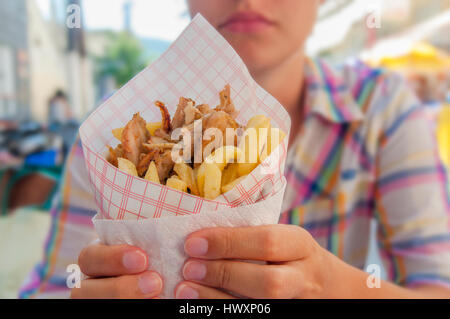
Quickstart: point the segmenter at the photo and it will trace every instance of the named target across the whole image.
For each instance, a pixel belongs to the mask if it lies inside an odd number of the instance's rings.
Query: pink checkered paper
[[[201,15],[197,15],[178,38],[160,58],[141,72],[90,115],[80,128],[80,134],[84,152],[85,160],[99,213],[105,218],[113,220],[159,218],[169,216],[195,215],[204,212],[216,211],[223,208],[254,204],[275,194],[283,188],[283,174],[287,151],[287,139],[256,169],[234,189],[214,200],[208,200],[182,192],[129,175],[117,169],[106,160],[107,144],[115,147],[118,143],[111,133],[113,129],[125,126],[135,113],[139,112],[148,123],[161,121],[160,110],[153,104],[157,100],[163,101],[173,116],[180,96],[193,98],[198,104],[206,103],[213,107],[219,104],[219,93],[226,84],[230,84],[232,100],[239,111],[238,122],[244,124],[254,115],[263,114],[271,118],[273,126],[279,128],[288,133],[290,129],[290,117],[280,103],[263,89],[253,80],[241,58],[227,42]]]
[[[290,119],[284,108],[252,79],[242,60],[226,41],[201,15],[197,15],[180,36],[160,58],[139,74],[96,110],[81,126],[80,132],[86,164],[98,210],[93,222],[101,242],[108,245],[127,244],[142,248],[150,257],[151,264],[149,268],[161,274],[164,281],[164,290],[160,298],[173,298],[176,285],[182,281],[182,267],[186,259],[183,247],[186,236],[195,231],[209,227],[235,227],[274,224],[278,222],[286,184],[283,172],[287,153],[287,139],[260,165],[243,181],[232,190],[215,200],[208,200],[125,174],[106,161],[107,145],[115,147],[117,143],[110,130],[125,126],[135,112],[140,112],[146,121],[156,122],[161,120],[160,110],[153,105],[157,99],[165,102],[171,114],[175,112],[179,97],[190,97],[198,103],[206,103],[213,107],[219,104],[219,93],[227,83],[231,85],[231,96],[239,112],[238,121],[244,125],[254,115],[263,114],[272,119],[272,125],[290,134]]]

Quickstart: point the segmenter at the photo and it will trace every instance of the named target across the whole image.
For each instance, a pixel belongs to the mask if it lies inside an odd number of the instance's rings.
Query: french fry
[[[150,122],[146,124],[146,127],[150,135],[154,136],[155,131],[163,126],[161,122]]]
[[[238,172],[238,163],[231,163],[223,170],[222,177],[222,186],[224,186],[230,183],[239,177]]]
[[[259,160],[258,147],[257,149],[258,139],[258,135],[254,129],[245,130],[243,138],[238,146],[241,150],[241,156],[238,161],[238,175],[241,176],[247,175],[257,167]]]
[[[113,129],[112,132],[113,135],[117,140],[121,141],[122,139],[122,135],[124,128],[116,128],[118,129]]]
[[[183,192],[187,192],[187,184],[179,178],[177,176],[173,176],[168,179],[167,178],[166,185],[168,187],[170,187]]]
[[[197,181],[198,172],[200,167],[201,166],[198,166],[194,168],[193,171],[195,180]]]
[[[263,162],[272,152],[275,149],[279,146],[286,136],[285,132],[278,128],[271,128],[267,137],[267,142],[265,147],[261,155],[261,162]]]
[[[201,197],[204,197],[204,193],[205,177],[205,171],[206,165],[204,165],[203,164],[198,167],[197,167],[194,173],[194,174],[196,177],[198,190]]]
[[[271,124],[270,123],[270,119],[264,115],[257,115],[253,117],[247,122],[246,129],[251,128],[257,128],[255,129],[264,128],[270,128]]]
[[[238,176],[244,176],[249,174],[258,166],[258,162],[254,163],[239,163],[238,168]]]
[[[161,184],[158,174],[155,162],[153,161],[151,161],[149,165],[148,169],[144,178],[147,180],[148,180],[155,183]]]
[[[240,177],[236,179],[230,183],[227,184],[221,188],[222,193],[226,193],[233,189],[234,187],[244,180],[247,176],[247,175]]]
[[[179,163],[176,163],[174,167],[174,171],[176,172],[180,179],[184,181],[191,192],[191,194],[198,196],[199,195],[199,191],[198,189],[196,180],[194,176],[194,171],[190,166],[183,162]]]
[[[137,170],[135,165],[130,161],[126,159],[122,158],[118,158],[118,166],[119,170],[121,170],[130,175],[137,176],[138,176]]]
[[[205,175],[206,177],[204,183],[204,198],[212,200],[216,199],[221,193],[221,182],[222,172],[219,167],[215,164],[211,163],[206,163],[205,168]]]
[[[221,173],[222,176],[222,171],[226,166],[232,159],[238,159],[241,155],[241,150],[233,146],[224,146],[217,149],[205,159],[205,160],[197,169],[196,176],[197,184],[200,196],[206,197],[205,190],[206,192],[205,177],[211,178],[207,175],[206,168],[211,165],[215,165],[216,167]],[[220,195],[221,179],[218,189],[220,194],[213,198],[215,198]],[[213,190],[211,193],[215,194]]]
[[[238,148],[234,146],[222,146],[214,151],[214,152],[207,157],[204,162],[209,163],[215,163],[221,171],[222,170],[223,170],[228,163],[232,160],[236,160],[241,157],[241,153],[242,153],[241,149]]]
[[[243,176],[247,175],[257,167],[260,162],[260,156],[262,151],[267,143],[268,132],[271,126],[269,118],[263,115],[258,115],[253,117],[248,121],[244,135],[239,145],[242,153],[241,157],[239,159],[238,172],[239,176]]]

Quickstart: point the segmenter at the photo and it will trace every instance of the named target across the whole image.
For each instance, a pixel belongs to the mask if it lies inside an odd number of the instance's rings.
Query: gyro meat
[[[185,123],[183,126],[191,124],[196,120],[200,119],[203,115],[198,108],[194,107],[191,103],[189,103],[184,110],[185,116]]]
[[[237,138],[234,134],[232,138],[227,138],[227,128],[233,129],[232,132],[236,132],[235,130],[239,128],[240,126],[229,114],[223,111],[213,111],[207,115],[202,118],[202,136],[205,137],[205,132],[211,129],[217,129],[221,134],[221,140],[216,141],[216,136],[213,134],[210,139],[202,138],[201,143],[202,147],[194,148],[194,158],[199,159],[210,154],[204,154],[205,149],[209,144],[214,143],[214,144],[210,146],[212,152],[216,148],[227,145],[236,146],[237,142]],[[200,163],[195,163],[193,167],[198,167]]]
[[[150,136],[149,132],[146,128],[146,122],[137,112],[131,120],[125,127],[122,134],[122,140],[123,156],[130,161],[135,165],[137,165],[139,161],[139,157],[143,149],[143,143],[147,142]]]
[[[147,144],[157,144],[170,143],[170,139],[162,138],[164,137],[155,136],[151,136],[149,139]],[[156,134],[156,131],[155,132]]]
[[[227,145],[226,136],[226,132],[227,128],[233,129],[237,129],[241,126],[227,113],[223,111],[213,111],[203,122],[203,132],[211,128],[215,128],[221,131],[223,139],[222,142],[223,145]],[[212,141],[205,141],[204,139],[203,144],[204,147]],[[237,141],[233,140],[230,144],[235,145]]]
[[[156,154],[156,152],[159,152],[159,150],[154,150],[153,152],[151,151],[148,153],[147,154],[143,153],[142,152],[140,160],[137,166],[137,170],[138,174],[140,177],[144,176],[147,171],[151,161],[155,158]]]
[[[120,144],[115,148],[117,149],[114,149],[110,146],[108,146],[109,154],[108,159],[107,157],[108,162],[117,167],[118,165],[118,158],[122,157],[123,155],[123,149],[121,144]]]
[[[152,136],[152,139],[157,140],[159,141],[156,143],[161,143],[161,140],[168,142],[172,140],[171,139],[170,132],[167,132],[161,128],[156,130],[155,129],[154,136]]]
[[[173,160],[172,159],[172,153],[171,149],[167,149],[157,153],[154,160],[155,162],[158,173],[158,175],[161,181],[165,181],[170,175],[172,171],[175,164]]]
[[[202,115],[206,115],[212,112],[212,111],[209,105],[207,104],[200,104],[202,105],[198,105],[197,108],[202,114]]]
[[[157,169],[160,180],[163,181],[168,178],[173,169],[175,164],[172,159],[172,155],[171,151],[174,145],[175,144],[144,144],[147,149],[148,149],[149,153],[143,154],[139,163],[137,166],[137,169],[139,176],[144,176],[147,171],[149,166],[152,161],[154,161]]]
[[[225,88],[220,93],[220,105],[215,108],[216,111],[223,111],[227,113],[234,119],[237,117],[238,113],[235,108],[234,104],[231,99],[230,86],[229,84],[225,86]]]
[[[173,129],[180,128],[185,125],[185,109],[188,105],[195,106],[195,101],[192,100],[187,98],[181,97],[178,104],[177,109],[172,120],[172,125]]]
[[[156,101],[155,104],[160,109],[162,118],[162,130],[169,135],[172,130],[172,128],[170,114],[167,109],[164,103],[159,101]]]
[[[174,143],[163,143],[157,144],[151,143],[153,144],[144,144],[144,146],[147,150],[151,151],[156,149],[157,150],[161,150],[172,149],[174,148],[176,144]]]

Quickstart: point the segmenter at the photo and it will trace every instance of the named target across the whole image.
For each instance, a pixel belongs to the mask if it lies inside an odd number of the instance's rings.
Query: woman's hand
[[[186,280],[178,285],[175,291],[176,298],[199,298],[203,299],[216,298],[234,298],[223,290],[245,297],[254,298],[324,298],[331,282],[333,256],[319,246],[309,233],[298,226],[279,225],[237,228],[215,228],[202,230],[190,235],[185,242],[185,251],[192,258],[187,261],[183,268],[183,275]],[[243,260],[262,261],[268,262],[256,264],[243,261]]]
[[[143,299],[156,298],[161,292],[163,284],[161,277],[156,273],[151,271],[147,271],[149,262],[148,257],[145,252],[138,248],[126,245],[108,246],[98,244],[88,246],[80,253],[78,263],[83,273],[89,277],[81,282],[81,288],[73,288],[71,294],[71,298],[77,298],[90,299],[94,298],[109,299],[119,298],[130,299]]]

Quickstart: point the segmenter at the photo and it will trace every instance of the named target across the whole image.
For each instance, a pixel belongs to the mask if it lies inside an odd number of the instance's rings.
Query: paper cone
[[[162,274],[165,282],[164,297],[173,297],[173,288],[181,280],[180,273],[185,257],[183,251],[183,241],[188,234],[202,228],[218,226],[235,226],[274,224],[278,222],[286,182],[283,174],[287,151],[287,137],[271,155],[234,189],[214,200],[208,200],[128,175],[106,161],[107,145],[115,146],[119,144],[112,135],[112,129],[124,127],[137,111],[148,122],[161,122],[160,110],[153,105],[156,100],[164,101],[173,117],[180,96],[191,98],[199,104],[209,104],[212,108],[219,104],[219,93],[227,83],[231,85],[231,97],[239,113],[237,122],[244,124],[253,116],[261,114],[270,117],[273,126],[281,129],[289,135],[291,119],[281,104],[254,81],[240,57],[226,41],[201,15],[197,15],[179,37],[160,58],[134,78],[89,116],[80,129],[85,160],[98,210],[94,224],[102,242],[111,245],[125,243],[141,247],[150,254],[151,267]]]

